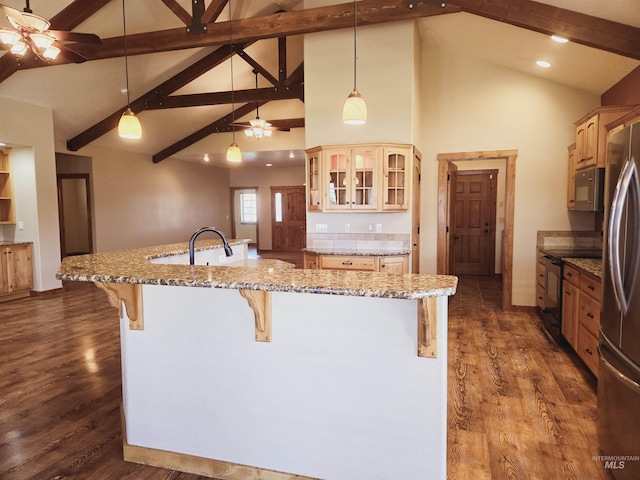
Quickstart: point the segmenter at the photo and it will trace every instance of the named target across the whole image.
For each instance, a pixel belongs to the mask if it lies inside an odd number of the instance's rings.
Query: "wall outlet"
[[[23,230],[24,229],[24,225],[23,221],[18,221],[18,228],[19,230]]]
[[[382,231],[382,224],[376,224],[376,231],[377,233],[381,233]]]
[[[350,231],[350,224],[346,223],[344,229],[345,233],[351,232]]]
[[[316,233],[327,233],[328,229],[328,225],[326,224],[316,224]]]
[[[374,224],[370,223],[368,226],[368,230],[371,234],[374,230]]]

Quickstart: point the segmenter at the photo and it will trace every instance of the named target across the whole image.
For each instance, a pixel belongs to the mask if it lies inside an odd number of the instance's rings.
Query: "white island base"
[[[310,478],[351,480],[355,479],[446,479],[447,383],[447,296],[418,299],[377,298],[290,292],[265,292],[270,300],[271,332],[257,342],[256,315],[239,290],[177,286],[135,285],[142,299],[139,312],[144,314],[143,326],[135,317],[131,323],[124,310],[121,322],[125,460],[219,478],[275,479]],[[419,305],[428,306],[432,328],[437,324],[437,354],[434,359],[418,356],[419,317],[427,315]]]

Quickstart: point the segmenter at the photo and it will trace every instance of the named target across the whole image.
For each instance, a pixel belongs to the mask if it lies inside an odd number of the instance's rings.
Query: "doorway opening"
[[[92,219],[91,214],[90,174],[57,174],[58,205],[60,233],[61,259],[67,256],[93,253]]]
[[[438,274],[453,274],[456,256],[455,235],[451,228],[452,222],[455,218],[456,192],[453,186],[457,184],[456,178],[459,173],[455,162],[497,160],[505,161],[504,200],[504,224],[501,243],[502,249],[501,257],[502,287],[502,309],[508,311],[512,309],[512,294],[513,234],[515,187],[515,163],[517,156],[517,150],[470,152],[438,154],[439,167],[438,180],[438,208],[437,270]]]
[[[231,187],[232,200],[231,204],[232,216],[232,233],[231,238],[250,239],[249,245],[259,250],[258,228],[259,220],[258,187]]]

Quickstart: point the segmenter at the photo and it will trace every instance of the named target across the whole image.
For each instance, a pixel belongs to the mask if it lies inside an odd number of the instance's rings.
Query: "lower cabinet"
[[[22,245],[0,246],[0,301],[10,300],[23,297],[29,296],[33,285],[32,258],[32,249],[30,244],[20,244]]]
[[[394,273],[409,273],[409,267],[408,255],[388,256],[341,255],[327,255],[304,252],[304,268],[309,269],[340,270],[379,272]]]
[[[598,373],[598,358],[597,347],[600,324],[601,284],[600,280],[593,276],[565,263],[563,277],[562,334],[593,374],[597,377]]]

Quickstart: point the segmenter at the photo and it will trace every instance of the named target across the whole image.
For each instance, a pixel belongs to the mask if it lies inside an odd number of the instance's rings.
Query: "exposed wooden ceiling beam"
[[[221,92],[203,93],[183,95],[172,95],[153,99],[146,104],[146,110],[151,110],[214,105],[231,104],[232,91]],[[276,87],[242,90],[234,90],[233,95],[234,101],[239,103],[252,102],[266,102],[276,100],[280,100],[297,99],[304,100],[304,89],[303,85],[293,85],[280,88]]]
[[[175,0],[161,0],[185,25],[186,26],[190,25],[192,21],[192,16]]]
[[[234,127],[230,126],[234,119],[234,114],[233,112],[202,128],[190,135],[157,153],[152,156],[153,163],[158,163],[163,160],[180,151],[192,144],[214,133],[229,131]],[[253,104],[247,104],[236,109],[235,114],[236,117],[241,117],[251,112],[255,108]]]
[[[576,43],[603,50],[636,59],[640,59],[640,29],[627,25],[614,22],[529,0],[451,0],[452,4],[459,6],[463,11],[545,34],[554,34],[562,36]]]
[[[204,14],[202,17],[202,21],[206,23],[211,23],[215,22],[221,13],[228,2],[228,0],[211,0],[211,1]]]
[[[146,104],[151,102],[155,99],[167,96],[186,85],[230,57],[231,53],[229,47],[223,46],[198,61],[178,74],[131,102],[131,108],[136,114],[142,111],[146,108]],[[120,117],[126,109],[126,105],[106,118],[71,139],[67,141],[67,148],[71,151],[76,151],[113,129],[117,126]],[[248,43],[243,45],[245,47],[249,45]]]

